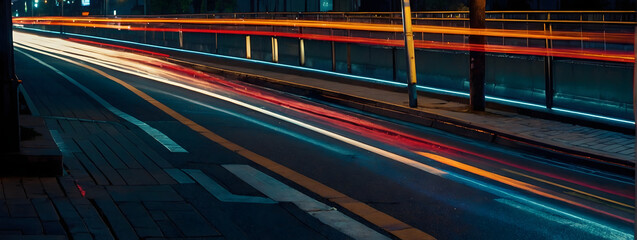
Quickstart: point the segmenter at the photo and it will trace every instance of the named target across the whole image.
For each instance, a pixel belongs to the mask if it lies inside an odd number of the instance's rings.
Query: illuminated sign
[[[82,6],[89,6],[90,4],[90,0],[82,0],[81,3]]]
[[[333,1],[331,0],[320,0],[320,11],[323,12],[332,11],[333,9]]]

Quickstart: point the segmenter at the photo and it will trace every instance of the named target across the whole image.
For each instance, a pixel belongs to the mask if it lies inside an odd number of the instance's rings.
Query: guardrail
[[[636,22],[636,11],[486,11],[487,28],[493,30],[497,29],[502,30],[547,31],[549,36],[556,32],[595,33],[600,33],[601,39],[596,40],[594,45],[585,39],[579,40],[579,46],[575,46],[573,41],[564,47],[578,47],[582,49],[593,48],[605,50],[628,50],[626,46],[617,46],[612,43],[613,34],[633,34]],[[256,12],[254,13],[225,13],[145,16],[135,15],[102,16],[113,19],[140,18],[197,19],[258,19],[281,20],[301,20],[355,23],[402,25],[401,12]],[[416,27],[415,32],[419,33],[418,26],[434,26],[468,28],[468,11],[429,11],[429,12],[413,12],[413,22]],[[415,39],[444,42],[466,43],[467,35],[457,36],[459,34],[421,32],[420,38],[416,34]],[[512,42],[507,40],[507,36],[489,36],[488,43],[493,44],[505,45]],[[523,41],[514,41],[516,45],[523,45],[529,47],[547,47],[540,41],[529,41],[528,37]],[[370,37],[398,40],[402,39],[401,35],[390,31],[391,34],[377,34]],[[336,31],[336,35],[352,36],[349,31],[345,34]],[[621,39],[633,39],[629,36],[620,36]],[[303,27],[299,27],[297,32],[302,32]],[[521,35],[515,38],[526,38]],[[397,28],[399,33],[402,28]]]
[[[402,24],[402,16],[400,12],[254,12],[252,13],[227,13],[193,14],[153,15],[154,16],[136,15],[118,15],[117,18],[157,17],[180,18],[203,18],[210,19],[214,18],[229,19],[271,19],[332,21],[353,22],[373,23]],[[582,23],[605,24],[633,25],[637,23],[635,11],[486,11],[486,21],[497,22],[517,22],[524,21],[548,23]],[[429,11],[425,12],[413,12],[412,15],[414,21],[426,20],[447,21],[468,21],[469,11]],[[111,15],[99,17],[115,17]]]

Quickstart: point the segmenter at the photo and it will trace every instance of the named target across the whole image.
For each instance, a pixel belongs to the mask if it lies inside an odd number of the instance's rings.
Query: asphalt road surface
[[[184,168],[198,165],[245,164],[260,167],[251,159],[206,134],[211,132],[238,146],[284,166],[398,219],[439,239],[632,239],[634,219],[634,179],[576,166],[495,145],[463,138],[437,130],[371,115],[338,106],[332,106],[304,97],[269,90],[179,67],[147,53],[135,53],[110,50],[60,39],[49,39],[15,32],[17,74],[30,95],[46,95],[49,100],[71,108],[78,103],[64,100],[68,96],[78,96],[95,108],[111,107],[140,121],[136,124],[123,114],[114,119],[101,116],[90,116],[92,120],[115,121],[138,127],[136,133],[176,166]],[[311,196],[317,196],[315,189],[301,187],[285,177],[268,171],[272,176]],[[144,124],[156,129],[170,140],[143,129]],[[55,114],[56,109],[48,109],[47,114]],[[108,105],[96,100],[95,95]]]

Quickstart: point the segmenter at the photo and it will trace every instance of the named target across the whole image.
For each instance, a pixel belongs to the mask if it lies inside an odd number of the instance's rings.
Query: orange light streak
[[[43,21],[40,21],[36,22],[24,22],[26,23],[17,22],[20,24],[30,24],[43,25],[64,26],[85,27],[101,28],[112,29],[119,29],[117,30],[126,29],[131,29],[131,25],[126,25],[98,24],[85,23],[67,22],[61,22]]]
[[[513,179],[493,173],[459,162],[434,154],[422,152],[415,152],[418,154],[436,161],[486,178],[520,189],[548,198],[560,201],[592,211],[628,222],[634,223],[634,219],[627,218],[603,211],[565,198],[553,195],[545,190],[533,185]]]
[[[73,38],[69,38],[68,40],[73,42],[77,42],[90,44],[95,45],[105,46],[122,49],[143,53],[164,57],[170,57],[170,55],[151,51],[144,50],[133,48],[117,45],[98,42],[85,40]]]
[[[185,19],[163,18],[117,18],[113,19],[109,18],[79,17],[22,17],[13,19],[14,23],[31,24],[36,24],[40,21],[67,22],[95,22],[139,24],[161,23],[174,24],[236,25],[259,26],[297,27],[312,28],[322,28],[364,31],[391,32],[395,33],[403,31],[402,26],[394,24],[379,24],[347,22],[335,22],[300,20],[245,19]],[[477,35],[495,37],[502,37],[559,40],[586,41],[594,41],[612,43],[632,43],[634,33],[606,33],[584,32],[555,31],[551,32],[540,30],[517,30],[495,29],[472,29],[461,27],[445,27],[422,25],[413,25],[413,31],[419,33],[447,34],[464,35]]]
[[[608,51],[573,49],[553,49],[530,47],[511,46],[499,45],[477,45],[458,43],[451,43],[416,40],[415,47],[422,49],[438,49],[460,51],[480,51],[492,53],[501,53],[527,55],[547,56],[595,60],[603,61],[632,63],[635,58],[633,52]],[[62,23],[42,21],[38,24],[49,25],[58,25],[82,27],[107,28],[112,29],[138,31],[179,32],[217,33],[226,34],[237,34],[286,37],[312,40],[329,41],[374,45],[400,47],[404,47],[404,41],[400,40],[390,40],[371,38],[339,36],[314,34],[307,34],[283,32],[253,31],[231,30],[202,29],[184,28],[161,28],[133,27],[129,25],[115,25],[92,23]]]
[[[633,206],[616,201],[596,195],[582,191],[553,182],[538,178],[528,175],[511,170],[507,169],[502,169],[502,170],[531,179],[558,187],[571,191],[587,196],[615,204],[628,208],[634,209],[634,206]]]

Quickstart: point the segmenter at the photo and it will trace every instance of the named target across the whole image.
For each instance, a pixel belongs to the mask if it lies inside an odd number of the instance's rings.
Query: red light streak
[[[481,51],[491,53],[501,53],[526,55],[547,56],[582,59],[616,62],[630,63],[634,62],[635,58],[633,52],[619,51],[614,51],[571,49],[528,47],[497,45],[476,45],[460,43],[426,41],[420,40],[415,40],[415,47],[421,49],[436,49],[460,51]],[[404,46],[404,41],[400,40],[388,40],[371,38],[340,36],[312,34],[281,32],[236,30],[208,29],[186,28],[156,28],[125,26],[104,24],[82,23],[37,22],[36,24],[92,27],[116,29],[123,29],[133,31],[176,32],[209,33],[244,35],[270,36],[281,37],[298,38],[310,40],[327,41],[396,47],[400,47]],[[628,39],[624,35],[621,39]],[[24,21],[20,21],[24,24],[29,24]]]
[[[77,182],[76,185],[76,186],[78,190],[79,190],[81,195],[83,196],[81,197],[86,197],[86,191],[84,190],[83,189]]]
[[[352,22],[335,22],[303,20],[251,19],[185,19],[163,18],[119,18],[113,19],[109,18],[67,17],[22,17],[13,19],[14,23],[19,22],[27,24],[36,24],[40,21],[71,22],[96,22],[146,24],[153,23],[183,24],[204,25],[228,25],[259,26],[273,26],[339,29],[350,30],[388,32],[402,32],[402,26],[394,24],[360,23]],[[632,43],[634,33],[608,33],[586,32],[553,31],[535,30],[482,29],[472,29],[461,27],[449,27],[422,25],[414,25],[413,32],[420,33],[451,34],[464,35],[478,35],[496,37],[525,38],[557,40],[593,41],[619,43],[623,43],[627,44]]]
[[[530,184],[506,177],[496,174],[447,158],[433,154],[421,152],[417,153],[434,160],[463,170],[481,176],[521,189],[531,192],[544,197],[560,201],[608,216],[616,218],[627,222],[634,223],[633,219],[620,216],[579,203],[562,197],[556,196],[556,194],[536,186]]]
[[[323,122],[328,122],[332,124],[364,136],[394,145],[398,142],[408,146],[412,149],[418,151],[425,149],[437,151],[446,150],[456,154],[459,152],[468,154],[485,159],[492,160],[535,173],[577,184],[581,186],[632,199],[635,199],[631,195],[620,193],[580,182],[575,180],[568,179],[551,174],[513,164],[509,164],[502,160],[465,150],[434,142],[403,133],[345,114],[333,111],[323,108],[276,96],[247,87],[226,82],[229,86],[233,86],[232,90],[261,100],[309,114],[318,117]],[[507,178],[499,177],[495,180],[503,182],[517,188],[523,189],[545,197],[557,200],[592,211],[632,223],[634,220],[596,209],[591,207],[571,200],[556,196],[538,187],[525,183]],[[194,71],[185,71],[192,75]]]
[[[390,129],[380,125],[349,115],[330,110],[283,97],[273,95],[255,88],[226,81],[211,76],[202,72],[175,65],[156,65],[159,67],[178,72],[213,83],[220,84],[226,87],[225,90],[234,92],[277,105],[296,110],[320,118],[323,122],[332,124],[343,129],[347,129],[377,140],[383,142],[394,145],[399,142],[411,150],[421,151],[425,149],[437,151],[442,151],[459,157],[460,153],[499,163],[504,165],[547,177],[578,185],[587,188],[630,199],[636,199],[633,195],[611,190],[554,174],[534,169],[489,156],[425,139],[406,133]]]
[[[144,53],[157,56],[164,57],[170,57],[170,55],[156,52],[132,48],[119,45],[109,44],[98,42],[72,38],[67,39],[70,41],[84,43],[95,45],[105,46],[122,49],[128,50],[136,52]]]

